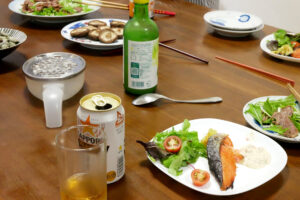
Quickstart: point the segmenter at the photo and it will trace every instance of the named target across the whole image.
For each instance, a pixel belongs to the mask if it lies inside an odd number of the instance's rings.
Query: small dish
[[[214,26],[210,24],[207,24],[209,28],[213,29],[214,31],[223,36],[230,37],[244,37],[256,32],[257,32],[263,29],[264,28],[264,24],[263,24],[255,29],[249,30],[235,30],[225,29]]]
[[[22,10],[22,6],[24,2],[24,0],[14,0],[10,2],[8,6],[11,11],[17,14],[28,17],[29,18],[32,20],[43,23],[53,23],[51,24],[60,23],[65,23],[69,22],[74,21],[90,13],[96,12],[96,11],[100,9],[100,7],[98,6],[90,6],[88,7],[92,10],[88,12],[83,12],[70,15],[60,16],[46,16],[36,15],[28,13],[23,13]],[[86,0],[82,0],[84,1]]]
[[[261,40],[260,45],[260,47],[263,51],[264,52],[273,57],[283,60],[293,62],[300,63],[300,58],[296,58],[288,56],[281,55],[273,53],[267,46],[268,41],[275,40],[274,34],[271,34],[266,36]]]
[[[27,38],[27,35],[23,32],[18,30],[7,28],[0,28],[0,32],[2,32],[15,39],[18,40],[19,43],[12,47],[0,50],[0,59],[1,59],[8,55],[18,48],[21,44],[25,42]]]
[[[87,25],[89,21],[96,20],[98,20],[106,22],[108,24],[112,21],[121,21],[126,23],[127,21],[128,20],[116,19],[106,19],[100,18],[102,19],[92,19],[77,21],[69,24],[62,28],[61,33],[62,37],[63,37],[68,40],[79,44],[87,48],[99,50],[110,50],[120,48],[123,46],[123,39],[119,39],[115,42],[111,43],[103,43],[99,41],[95,41],[90,39],[86,37],[78,37],[80,38],[72,37],[70,34],[71,31],[76,28],[82,27]]]
[[[224,120],[208,118],[198,119],[189,121],[191,125],[189,130],[198,132],[198,138],[201,140],[207,133],[210,128],[214,129],[220,133],[228,134],[232,141],[235,149],[239,149],[249,144],[259,147],[263,147],[271,154],[271,162],[263,168],[259,169],[252,169],[243,165],[237,164],[236,177],[232,188],[225,191],[222,191],[214,176],[212,174],[209,182],[205,185],[201,187],[194,186],[190,177],[190,175],[193,169],[189,166],[181,168],[183,171],[181,175],[177,176],[171,175],[168,170],[160,161],[156,161],[148,157],[149,161],[164,173],[176,181],[196,191],[212,195],[223,196],[235,195],[246,192],[262,185],[273,178],[283,170],[287,162],[287,155],[284,149],[280,145],[270,138],[254,130],[238,124]],[[211,173],[209,169],[207,158],[200,157],[193,165],[195,168],[199,168],[207,171]],[[174,126],[174,130],[181,130],[182,123]],[[171,127],[164,131],[173,129]]]
[[[263,24],[262,20],[258,17],[254,15],[237,11],[233,11],[217,10],[219,11],[215,11],[207,12],[204,16],[204,20],[209,24],[223,29],[236,30],[251,30],[256,29],[262,25]]]
[[[290,138],[282,136],[279,134],[274,132],[268,131],[263,129],[259,123],[248,113],[245,113],[245,111],[249,109],[249,104],[254,104],[258,102],[266,101],[269,97],[270,100],[275,100],[284,98],[287,96],[266,96],[264,97],[260,97],[252,100],[245,104],[244,108],[243,109],[243,115],[248,124],[253,128],[262,133],[277,140],[278,140],[290,143],[300,143],[300,135],[294,138]]]

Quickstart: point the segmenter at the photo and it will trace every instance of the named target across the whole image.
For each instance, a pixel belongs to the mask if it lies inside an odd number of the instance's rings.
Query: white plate
[[[255,29],[262,25],[263,24],[262,20],[258,17],[254,15],[237,11],[233,11],[217,10],[219,11],[214,11],[208,12],[204,15],[204,19],[207,23],[217,27],[225,29],[244,30],[250,30]]]
[[[102,19],[92,19],[77,21],[69,24],[62,28],[61,33],[62,36],[66,39],[73,42],[78,43],[83,46],[89,48],[99,50],[110,50],[120,48],[123,46],[123,39],[119,39],[116,41],[112,43],[103,43],[99,41],[90,40],[90,39],[86,37],[82,37],[76,38],[78,37],[72,37],[70,34],[70,32],[74,29],[79,27],[86,26],[89,21],[96,20],[100,20],[106,22],[109,26],[110,21],[116,20],[117,21],[127,22],[127,20],[117,19],[106,19],[100,18]]]
[[[264,28],[264,24],[263,24],[255,29],[249,30],[235,30],[223,29],[212,25],[207,23],[208,26],[212,29],[219,34],[223,36],[230,37],[244,37],[249,35],[249,34],[257,32],[263,29]]]
[[[260,45],[261,49],[266,53],[271,56],[276,58],[288,61],[300,63],[300,58],[296,58],[288,56],[281,55],[273,53],[267,46],[267,42],[273,40],[275,40],[275,38],[273,34],[271,34],[266,36],[261,40]]]
[[[81,17],[90,13],[92,13],[100,9],[100,7],[96,6],[89,6],[90,10],[91,8],[92,10],[88,12],[83,12],[70,15],[62,16],[44,16],[36,15],[29,13],[23,13],[22,10],[22,5],[24,1],[25,0],[14,0],[10,2],[8,6],[11,11],[17,14],[18,14],[31,18],[32,20],[44,23],[64,23],[73,21],[78,19]],[[83,0],[84,3],[85,0]]]
[[[293,143],[300,143],[300,135],[294,138],[290,138],[282,136],[280,134],[269,131],[264,130],[261,126],[249,113],[245,113],[245,111],[249,109],[249,104],[254,104],[258,102],[262,102],[267,100],[268,97],[271,100],[275,100],[284,98],[287,96],[267,96],[265,97],[261,97],[254,99],[250,101],[244,106],[243,111],[243,115],[248,124],[258,131],[267,135],[275,139],[286,142]]]
[[[197,191],[208,194],[222,196],[233,195],[245,192],[253,189],[265,183],[273,178],[283,170],[287,162],[287,155],[283,148],[270,138],[254,130],[238,124],[218,119],[210,119],[208,118],[204,119],[190,120],[191,126],[189,130],[198,132],[199,139],[202,139],[207,133],[210,127],[218,131],[216,132],[228,134],[232,141],[235,149],[239,149],[249,144],[259,147],[263,147],[271,154],[271,163],[261,169],[252,169],[242,165],[237,164],[236,178],[233,185],[233,189],[229,189],[221,192],[220,187],[212,173],[210,172],[211,176],[210,181],[205,185],[201,187],[194,186],[190,177],[190,175],[193,169],[190,167],[183,167],[183,173],[179,176],[174,176],[168,173],[168,169],[165,167],[158,161],[153,162],[148,156],[148,158],[155,166],[167,175],[182,184]],[[209,171],[209,168],[207,159],[200,157],[193,166],[204,170]],[[174,125],[175,130],[180,130],[183,124]],[[166,130],[172,129],[170,128]]]

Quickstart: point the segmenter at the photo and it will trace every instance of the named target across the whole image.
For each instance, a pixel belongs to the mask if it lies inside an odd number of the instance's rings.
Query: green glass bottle
[[[125,90],[128,93],[140,95],[142,94],[154,92],[156,89],[158,81],[157,70],[158,72],[158,54],[159,40],[158,42],[159,33],[158,28],[155,22],[149,18],[148,11],[148,6],[149,0],[134,0],[135,5],[134,8],[134,14],[133,18],[129,20],[125,26],[124,31],[123,61],[123,82]]]

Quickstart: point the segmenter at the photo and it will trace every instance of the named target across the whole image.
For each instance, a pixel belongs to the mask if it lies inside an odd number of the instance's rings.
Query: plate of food
[[[283,170],[287,162],[287,155],[283,148],[270,138],[254,130],[232,122],[218,119],[204,118],[205,119],[186,120],[182,123],[169,128],[162,132],[157,133],[149,142],[136,141],[144,146],[149,160],[159,169],[165,174],[180,183],[192,189],[203,193],[220,196],[225,196],[239,194],[253,189],[262,185],[276,176]]]
[[[27,35],[23,32],[18,30],[7,28],[0,28],[0,59],[1,59],[8,55],[15,50],[23,43],[26,41],[27,37]]]
[[[287,61],[300,63],[300,33],[296,34],[288,33],[285,31],[281,29],[279,29],[274,33],[266,36],[261,40],[260,45],[261,48],[264,52],[273,57]]]
[[[127,20],[117,19],[89,19],[87,20],[83,20],[74,22],[67,25],[61,30],[61,35],[66,39],[73,42],[78,43],[83,46],[88,48],[102,50],[109,50],[123,47],[123,30]]]
[[[299,105],[294,96],[290,95],[291,96],[269,96],[257,98],[250,101],[244,106],[243,110],[243,114],[245,119],[249,124],[251,126],[258,131],[277,140],[293,143],[300,143],[300,109]]]
[[[93,6],[82,4],[79,2],[85,2],[85,0],[77,0],[78,4],[71,0],[47,0],[49,1],[41,0],[14,0],[9,3],[9,9],[13,12],[17,14],[25,16],[31,18],[32,20],[44,23],[64,23],[73,21],[83,16],[96,11],[101,7],[98,6]]]

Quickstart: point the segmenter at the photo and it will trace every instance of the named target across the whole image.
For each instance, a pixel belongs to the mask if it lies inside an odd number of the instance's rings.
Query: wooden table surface
[[[136,140],[148,141],[158,132],[181,122],[185,119],[210,118],[216,118],[230,121],[248,126],[242,115],[242,107],[249,101],[258,97],[272,95],[290,95],[284,84],[266,77],[215,59],[216,55],[224,57],[293,79],[296,83],[295,88],[300,92],[300,64],[279,61],[263,53],[259,46],[260,40],[277,29],[266,25],[262,31],[254,35],[239,39],[227,38],[208,32],[202,17],[209,9],[180,1],[160,0],[156,2],[156,8],[174,11],[178,14],[174,17],[162,16],[155,16],[155,21],[160,28],[160,40],[176,39],[176,42],[169,45],[209,60],[208,65],[161,47],[159,51],[159,80],[157,92],[179,99],[189,99],[213,96],[220,96],[225,100],[218,104],[176,104],[163,101],[150,106],[142,107],[135,107],[130,103],[135,97],[125,93],[122,84],[122,49],[104,52],[87,49],[62,38],[60,32],[62,25],[57,24],[52,26],[38,24],[11,12],[8,8],[9,0],[0,1],[0,26],[18,29],[26,33],[28,37],[26,42],[14,52],[0,61],[0,199],[20,199],[24,200],[59,199],[59,189],[55,149],[53,145],[54,136],[62,129],[46,129],[45,123],[43,103],[28,92],[22,70],[22,64],[28,59],[38,54],[50,52],[70,52],[82,56],[86,61],[86,80],[83,89],[72,98],[63,103],[63,128],[76,124],[76,111],[79,105],[79,101],[82,96],[89,93],[103,91],[111,92],[120,96],[126,112],[126,174],[121,180],[108,186],[108,199],[213,199],[224,199],[220,197],[215,197],[195,191],[184,186],[165,175],[147,160],[145,152]],[[279,143],[288,153],[288,163],[281,173],[260,187],[238,195],[226,197],[230,199],[299,199],[300,192],[299,188],[300,174],[299,144]],[[84,18],[115,18],[128,19],[128,11],[104,8],[99,11],[89,15]]]

